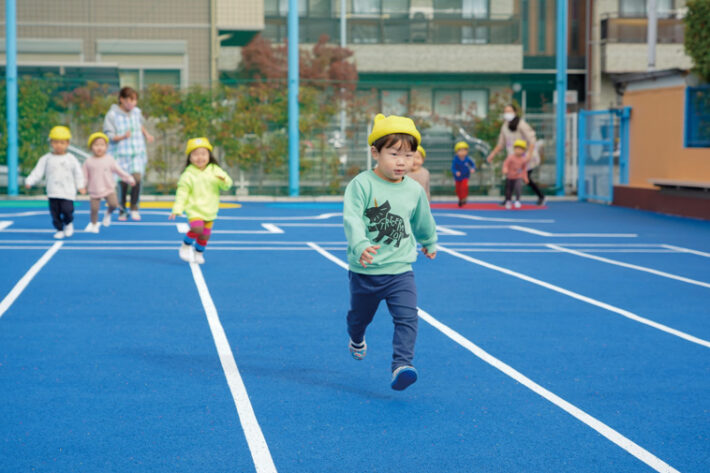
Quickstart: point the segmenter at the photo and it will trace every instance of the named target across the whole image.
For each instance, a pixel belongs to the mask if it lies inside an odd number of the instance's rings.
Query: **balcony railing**
[[[647,34],[648,22],[647,18],[606,18],[602,20],[601,31],[602,40],[608,43],[647,43]],[[685,27],[682,19],[669,18],[657,19],[657,42],[661,44],[682,44],[684,40],[684,31]]]
[[[395,18],[388,16],[356,16],[350,15],[347,20],[347,44],[354,44],[494,44],[520,44],[520,19],[516,17],[501,19],[475,19],[436,17]],[[340,31],[340,22],[338,18],[299,18],[299,40],[303,43],[315,43],[324,34],[329,36],[332,41],[339,41]],[[277,43],[285,42],[287,35],[285,17],[267,16],[265,22],[264,36]]]

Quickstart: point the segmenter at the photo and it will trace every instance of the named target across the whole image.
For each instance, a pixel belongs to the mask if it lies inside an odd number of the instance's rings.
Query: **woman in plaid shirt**
[[[136,182],[132,187],[130,193],[130,215],[133,220],[140,220],[138,209],[141,181],[146,169],[147,160],[146,141],[150,144],[154,139],[144,126],[144,118],[140,109],[136,106],[139,94],[131,87],[123,87],[119,93],[118,104],[112,105],[104,120],[104,132],[110,139],[109,153],[115,158],[121,168],[133,176]],[[121,182],[119,204],[121,209],[118,220],[127,220],[126,201],[129,185],[125,182]]]

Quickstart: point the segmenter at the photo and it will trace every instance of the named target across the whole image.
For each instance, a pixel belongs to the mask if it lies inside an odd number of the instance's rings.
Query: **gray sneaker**
[[[367,350],[367,345],[364,339],[360,344],[355,344],[351,339],[349,342],[349,350],[351,354],[354,359],[359,361],[365,358]]]

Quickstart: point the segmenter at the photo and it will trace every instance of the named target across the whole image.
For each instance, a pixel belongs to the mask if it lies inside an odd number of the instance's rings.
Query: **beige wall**
[[[603,46],[603,69],[605,73],[645,72],[648,68],[648,49],[646,44],[634,44],[608,43]],[[656,49],[656,70],[677,68],[687,70],[692,67],[692,60],[685,53],[684,44],[657,44]]]
[[[677,86],[660,89],[629,91],[624,96],[624,105],[633,107],[630,125],[630,151],[629,182],[630,186],[651,188],[650,179],[666,179],[710,182],[710,149],[691,149],[683,147],[684,105],[685,86]]]
[[[348,47],[355,52],[354,57],[359,72],[382,72],[405,73],[412,72],[411,57],[417,57],[416,72],[429,73],[445,71],[448,73],[485,72],[509,73],[522,71],[523,55],[522,45],[410,45],[406,44],[398,45],[353,45]],[[382,60],[387,57],[387,61]]]

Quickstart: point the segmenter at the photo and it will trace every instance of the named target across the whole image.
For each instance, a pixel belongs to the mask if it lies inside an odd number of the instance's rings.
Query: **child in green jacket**
[[[378,162],[376,168],[359,174],[347,186],[344,199],[344,224],[348,245],[348,253],[351,306],[347,316],[350,354],[358,361],[366,356],[365,332],[382,300],[386,301],[394,322],[393,352],[391,388],[402,391],[417,380],[418,374],[412,363],[417,333],[418,314],[416,297],[417,293],[412,267],[417,255],[417,241],[421,244],[424,255],[432,260],[436,254],[436,227],[424,188],[416,181],[406,176],[412,166],[421,136],[410,118],[377,114],[373,129],[368,139],[373,158]]]
[[[219,209],[219,191],[231,188],[233,181],[224,170],[219,167],[212,153],[213,148],[207,138],[195,138],[189,140],[186,147],[187,165],[178,182],[175,202],[170,216],[171,220],[184,212],[187,216],[190,228],[185,237],[179,252],[179,257],[185,261],[203,264],[205,260],[203,254]]]

